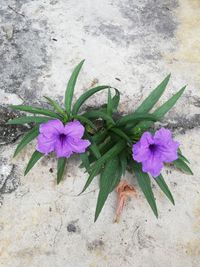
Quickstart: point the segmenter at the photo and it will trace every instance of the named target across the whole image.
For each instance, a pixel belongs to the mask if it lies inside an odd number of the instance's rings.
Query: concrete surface
[[[162,1],[152,0],[137,1],[133,0],[84,0],[80,1],[58,0],[5,0],[0,0],[0,85],[1,89],[0,98],[1,109],[0,142],[0,266],[5,267],[138,267],[196,267],[200,266],[200,136],[200,116],[199,112],[200,102],[200,0],[166,0]],[[176,206],[172,207],[155,185],[154,189],[159,207],[159,220],[155,219],[140,190],[138,196],[127,203],[120,224],[113,224],[116,201],[115,192],[110,196],[98,221],[93,223],[97,194],[97,178],[85,195],[77,197],[86,179],[85,174],[78,168],[79,162],[77,158],[70,160],[64,180],[58,187],[55,183],[55,159],[48,157],[41,161],[27,177],[23,177],[23,170],[34,148],[34,144],[25,149],[15,160],[11,158],[16,145],[15,140],[28,129],[22,127],[11,131],[3,123],[10,116],[6,108],[8,104],[44,104],[42,96],[47,95],[62,102],[67,80],[74,66],[83,58],[87,59],[77,85],[75,96],[79,96],[84,90],[97,83],[114,85],[123,92],[119,111],[128,112],[133,110],[148,93],[171,71],[172,77],[167,90],[160,103],[169,97],[184,85],[188,84],[187,91],[176,106],[168,115],[165,124],[174,129],[176,139],[180,141],[182,149],[191,162],[194,176],[188,176],[175,170],[166,170],[165,176],[176,200]],[[102,104],[106,97],[97,96],[86,105]],[[127,174],[125,178],[135,184],[134,178]]]

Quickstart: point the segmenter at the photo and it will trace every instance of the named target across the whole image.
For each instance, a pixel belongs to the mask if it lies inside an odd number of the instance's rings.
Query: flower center
[[[151,152],[155,152],[157,150],[157,146],[155,144],[151,144],[150,143],[149,148]]]
[[[64,143],[66,139],[66,135],[64,134],[60,134],[59,137],[59,139],[62,145]]]

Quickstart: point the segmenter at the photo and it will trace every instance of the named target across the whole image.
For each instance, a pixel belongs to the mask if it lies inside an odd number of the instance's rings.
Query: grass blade
[[[14,157],[28,144],[38,136],[39,132],[39,128],[40,127],[36,126],[34,128],[27,133],[18,145],[14,153]]]
[[[158,217],[158,215],[156,203],[153,192],[151,187],[151,183],[149,175],[146,173],[142,172],[141,165],[135,162],[133,162],[133,170],[137,178],[138,183],[146,198],[156,217]]]
[[[160,188],[167,197],[172,203],[174,206],[175,204],[174,199],[164,179],[162,175],[160,174],[159,176],[154,179],[157,183]]]
[[[64,173],[67,160],[67,158],[59,158],[57,162],[57,184],[59,184],[63,178]]]
[[[65,94],[65,103],[66,111],[69,117],[71,111],[72,97],[73,99],[74,90],[77,79],[80,71],[84,62],[84,60],[83,60],[75,67],[74,71],[73,71],[68,83],[67,86]]]
[[[28,175],[27,174],[38,161],[40,158],[44,156],[45,155],[37,151],[35,151],[32,155],[30,160],[29,161],[25,171],[24,175]]]

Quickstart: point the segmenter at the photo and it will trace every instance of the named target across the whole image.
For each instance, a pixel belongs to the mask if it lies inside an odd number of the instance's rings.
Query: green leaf
[[[72,113],[75,114],[77,114],[80,108],[86,100],[90,98],[91,96],[100,91],[103,90],[110,88],[111,88],[111,87],[107,85],[102,85],[104,86],[99,86],[92,88],[80,96],[76,102],[75,103],[73,107]]]
[[[67,160],[66,158],[59,158],[57,162],[57,184],[59,184],[63,178],[65,168]]]
[[[71,76],[67,85],[66,91],[65,94],[65,103],[66,111],[68,115],[69,116],[70,116],[72,100],[74,92],[75,85],[80,71],[84,62],[84,60],[82,60],[75,68]]]
[[[153,113],[156,117],[162,118],[176,103],[179,98],[180,98],[184,91],[186,87],[185,85],[184,87],[173,96],[160,107],[156,109]]]
[[[101,168],[101,166],[99,166],[92,172],[91,173],[89,169],[88,171],[90,174],[85,184],[83,189],[79,194],[79,195],[83,193],[88,187],[93,180],[94,178],[99,172]]]
[[[117,157],[115,157],[111,159],[105,164],[105,167],[101,175],[100,180],[100,189],[98,197],[96,209],[95,214],[95,221],[96,221],[101,211],[110,192],[113,187],[113,185],[117,168],[119,164],[119,161]]]
[[[61,118],[58,114],[57,114],[49,110],[35,107],[23,105],[13,105],[9,107],[16,110],[18,110],[23,111],[34,114],[40,114],[48,116],[52,118],[62,119]]]
[[[96,161],[90,169],[89,172],[90,174],[88,179],[81,193],[80,194],[84,192],[90,184],[94,178],[99,172],[102,167],[103,164],[107,161],[118,155],[125,147],[127,145],[123,142],[125,141],[121,141],[116,144],[100,158]]]
[[[104,130],[94,135],[93,138],[92,138],[95,143],[98,144],[104,141],[107,137],[107,135],[108,131],[106,130]]]
[[[126,170],[128,162],[127,161],[127,153],[125,150],[121,152],[119,158],[122,171],[122,174],[125,175]]]
[[[180,151],[180,147],[178,150],[178,154],[179,158],[186,162],[186,163],[190,164],[189,160],[183,155],[181,149]]]
[[[86,124],[96,131],[97,129],[98,128],[94,125],[95,124],[91,122],[93,121],[91,121],[85,117],[81,115],[73,115],[73,119],[74,118],[85,124]]]
[[[119,136],[121,137],[129,143],[131,144],[132,142],[130,138],[126,135],[127,134],[120,129],[118,128],[110,128],[111,131],[115,133]]]
[[[191,175],[193,175],[193,172],[192,171],[186,163],[180,158],[176,160],[172,163],[176,166],[176,167],[182,171],[187,173]]]
[[[34,126],[36,127],[32,127],[34,128],[30,130],[24,137],[18,145],[14,153],[14,157],[29,143],[38,136],[39,132],[39,130],[38,126]]]
[[[186,87],[185,85],[183,88],[174,95],[167,101],[162,105],[154,111],[152,115],[154,115],[160,119],[174,106],[179,98],[180,98],[184,91]],[[152,121],[143,121],[139,123],[138,123],[135,129],[137,131],[139,129],[143,131],[149,128],[153,123]]]
[[[142,103],[136,110],[134,113],[148,113],[146,112],[150,111],[160,98],[164,92],[167,85],[169,81],[171,75],[169,74],[152,92],[150,94]]]
[[[122,117],[122,118],[117,121],[117,126],[122,126],[127,124],[130,123],[139,122],[137,121],[144,120],[157,121],[158,119],[158,117],[154,115],[150,114],[128,114],[130,115],[126,115]]]
[[[114,97],[112,98],[112,102],[113,112],[117,110],[119,104],[120,98],[120,92],[116,89],[115,88],[115,93],[116,93]]]
[[[60,114],[67,118],[67,115],[62,107],[60,107],[60,106],[57,102],[52,99],[48,97],[44,96],[44,97],[53,108]]]
[[[167,197],[172,203],[174,206],[175,204],[174,199],[164,179],[162,175],[160,174],[159,176],[154,179],[157,183],[160,188]]]
[[[42,123],[47,122],[51,119],[48,117],[42,117],[30,116],[26,116],[24,117],[16,118],[8,121],[6,124],[12,125],[15,124],[19,124],[34,123]]]
[[[153,192],[151,187],[151,183],[149,175],[146,173],[142,172],[141,165],[135,162],[133,162],[133,170],[137,178],[138,183],[146,198],[156,217],[158,217],[158,215],[156,203]]]
[[[115,124],[115,123],[112,118],[113,117],[111,117],[107,114],[101,111],[96,110],[98,111],[93,110],[95,111],[89,111],[83,114],[83,116],[87,118],[96,119],[100,118],[108,122],[108,123]]]
[[[89,149],[96,158],[99,159],[101,156],[101,154],[96,144],[94,143],[91,144],[93,145],[90,145]]]
[[[105,162],[111,158],[115,157],[116,156],[125,148],[126,144],[123,140],[122,140],[117,143],[108,151],[99,159],[93,164],[91,168],[91,172],[95,171],[95,170],[98,166],[102,166]]]
[[[35,151],[32,155],[30,160],[29,161],[25,171],[24,175],[28,175],[27,174],[38,161],[40,158],[44,156],[45,155],[37,151]]]
[[[82,162],[81,166],[82,164],[84,168],[85,166],[85,168],[89,173],[90,164],[88,155],[85,151],[85,153],[81,153],[80,156]]]
[[[113,111],[112,102],[111,92],[109,88],[108,90],[108,97],[107,110],[107,114],[110,116],[112,116],[112,109]]]

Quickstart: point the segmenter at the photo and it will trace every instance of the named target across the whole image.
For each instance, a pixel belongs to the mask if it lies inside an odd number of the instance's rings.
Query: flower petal
[[[64,133],[68,136],[72,137],[73,138],[82,138],[84,134],[85,129],[83,125],[78,121],[72,121],[74,122],[70,122],[65,125]]]
[[[73,153],[73,152],[67,142],[67,138],[65,141],[61,141],[61,139],[57,139],[56,143],[55,144],[55,152],[58,158],[63,157],[69,158]]]
[[[162,128],[156,131],[154,136],[154,140],[157,144],[161,143],[161,144],[170,142],[172,139],[172,134],[170,130],[168,129],[166,129],[162,127]]]
[[[147,172],[151,174],[153,177],[157,177],[160,174],[163,167],[164,166],[159,154],[160,153],[152,153],[150,157],[145,161],[142,162],[142,170],[143,172]]]
[[[133,144],[132,150],[133,154],[132,155],[134,160],[138,161],[136,162],[141,162],[148,159],[149,158],[151,153],[149,149],[149,147],[143,146],[142,147],[141,142],[137,142],[134,146]]]
[[[162,128],[156,132],[154,138],[155,144],[157,144],[159,150],[161,155],[162,161],[170,163],[178,158],[178,151],[179,143],[173,140],[172,137],[171,131],[167,129],[163,128]]]
[[[153,137],[150,132],[144,132],[140,139],[141,145],[147,147],[149,147],[149,145],[154,143],[154,141]]]
[[[179,143],[172,140],[171,142],[170,142],[166,145],[159,145],[158,148],[161,154],[161,157],[163,161],[168,163],[172,162],[177,159],[178,159],[178,151]]]
[[[37,145],[36,150],[42,153],[47,154],[53,151],[55,147],[55,145],[56,139],[54,138],[48,138],[42,134],[39,134],[37,138]]]
[[[58,119],[56,120],[51,120],[46,123],[43,123],[41,124],[39,129],[40,133],[41,133],[45,136],[51,138],[54,136],[56,136],[63,133],[64,131],[64,127],[63,123],[59,120]]]
[[[90,144],[91,143],[87,140],[80,139],[76,138],[77,139],[69,137],[68,136],[67,141],[69,146],[73,152],[78,153],[84,153],[87,148]]]

